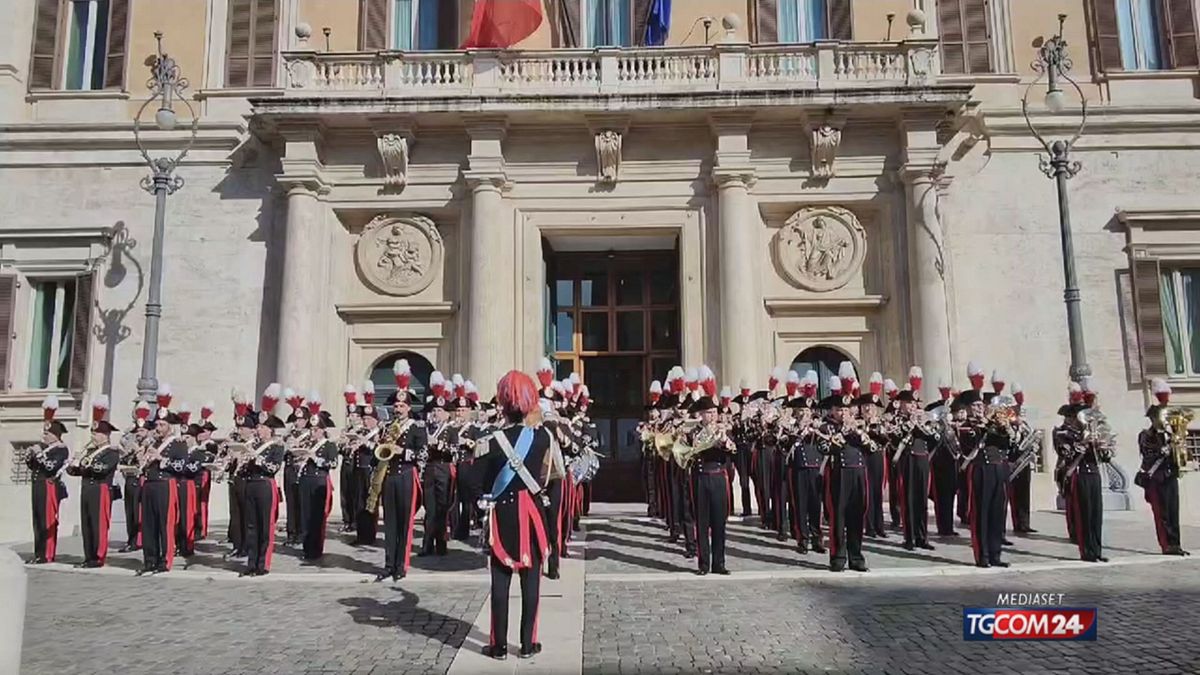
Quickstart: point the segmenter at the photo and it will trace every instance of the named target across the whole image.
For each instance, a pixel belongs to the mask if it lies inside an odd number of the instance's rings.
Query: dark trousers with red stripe
[[[896,484],[899,467],[897,462],[893,462],[891,458],[896,449],[887,447],[884,461],[887,462],[887,472],[886,476],[890,521],[893,528],[901,529],[903,516],[901,506],[901,496],[902,490]]]
[[[752,447],[748,444],[739,444],[734,457],[734,467],[740,488],[741,506],[741,516],[749,516],[752,508],[751,485],[751,473]]]
[[[521,588],[521,615],[520,638],[522,647],[531,647],[536,641],[540,596],[541,556],[540,547],[536,545],[530,545],[531,566],[518,570]],[[491,633],[489,643],[494,646],[507,646],[509,607],[509,592],[514,571],[502,563],[493,555],[490,560],[491,580]]]
[[[347,462],[341,465],[338,470],[338,484],[339,502],[343,527],[348,528],[354,525],[355,521],[354,493],[355,481],[355,468]]]
[[[81,483],[81,516],[80,525],[85,562],[103,564],[107,557],[109,528],[111,523],[111,485],[105,480],[85,479]]]
[[[969,524],[969,512],[971,501],[969,470],[965,468],[957,470],[956,475],[957,497],[956,513],[961,522]]]
[[[177,553],[184,557],[190,557],[194,554],[195,534],[195,515],[198,509],[198,498],[195,479],[189,477],[178,479],[176,486],[178,498],[178,507],[176,515],[175,534],[177,545]]]
[[[775,446],[768,444],[760,443],[754,456],[755,464],[754,471],[757,487],[757,498],[759,507],[760,525],[764,530],[776,524],[776,511],[782,506],[774,500],[777,493],[776,484],[779,480],[776,474],[776,456],[779,452]]]
[[[125,516],[125,523],[127,538],[127,547],[136,548],[141,546],[142,530],[141,526],[142,514],[141,498],[142,486],[141,477],[137,475],[125,475],[122,499]]]
[[[246,502],[244,516],[245,522],[245,545],[248,571],[269,572],[273,553],[278,504],[278,494],[275,479],[254,478],[245,480]]]
[[[957,495],[958,481],[956,460],[942,447],[933,457],[931,461],[931,469],[932,477],[931,481],[937,530],[939,535],[948,536],[954,532],[955,501]]]
[[[58,506],[59,506],[57,481],[53,479],[41,479],[35,478],[32,484],[32,515],[34,538],[34,554],[35,558],[53,562],[56,553],[58,522]]]
[[[728,514],[728,484],[725,471],[722,469],[711,472],[700,472],[694,477],[696,490],[696,512],[698,560],[700,570],[704,571],[725,569],[726,522]]]
[[[660,457],[656,456],[654,460],[654,474],[658,486],[657,491],[659,502],[659,512],[668,530],[672,535],[677,532],[678,525],[675,521],[673,507],[671,483],[671,465]]]
[[[992,464],[977,462],[968,467],[969,492],[970,496],[968,516],[975,559],[977,564],[1000,562],[1005,528],[1007,466],[1003,464]]]
[[[477,504],[480,494],[472,459],[462,459],[458,466],[456,476],[454,494],[454,503],[452,507],[456,512],[457,516],[454,522],[453,538],[466,542],[470,537],[471,528],[479,522],[479,516]]]
[[[826,505],[830,519],[830,564],[832,568],[843,569],[848,562],[852,564],[866,564],[861,548],[868,504],[867,477],[863,467],[849,468],[833,468],[826,474]]]
[[[673,520],[676,529],[672,531],[672,538],[683,532],[686,553],[693,554],[696,548],[696,539],[693,497],[693,487],[690,474],[673,463],[670,468],[671,480],[670,479]]]
[[[175,550],[175,521],[178,505],[176,483],[175,479],[147,480],[143,486],[142,495],[143,555],[144,567],[148,569],[171,569]]]
[[[426,464],[422,482],[423,502],[425,514],[423,539],[421,553],[445,553],[447,549],[447,540],[452,494],[452,484],[451,465],[446,462],[430,462]]]
[[[647,516],[653,518],[660,516],[659,509],[655,459],[653,455],[653,444],[643,448],[640,470],[647,506]]]
[[[810,546],[817,547],[821,544],[821,513],[823,496],[822,477],[818,467],[807,467],[792,463],[789,467],[789,508],[791,515],[792,532],[801,550],[807,550]]]
[[[285,467],[283,473],[283,488],[285,504],[286,526],[287,542],[295,542],[300,540],[300,503],[301,499],[299,489],[299,469],[290,461]]]
[[[323,554],[328,517],[332,504],[332,482],[327,471],[317,471],[310,474],[301,476],[298,488],[299,502],[299,525],[304,558],[310,560],[318,558]]]
[[[1103,505],[1101,479],[1100,473],[1085,473],[1077,470],[1072,478],[1071,494],[1074,501],[1072,512],[1075,522],[1075,533],[1081,559],[1087,561],[1094,560],[1102,555],[1102,537]]]
[[[1030,531],[1031,493],[1031,480],[1032,472],[1031,467],[1025,467],[1020,473],[1013,477],[1008,484],[1011,518],[1013,530],[1018,533]]]
[[[1164,553],[1178,551],[1181,547],[1179,516],[1179,486],[1177,477],[1171,477],[1158,481],[1151,481],[1147,486],[1146,497],[1151,506],[1158,539],[1161,549]]]
[[[930,475],[930,460],[927,454],[917,455],[907,451],[897,464],[897,471],[893,476],[896,480],[889,489],[900,495],[900,506],[905,543],[911,545],[922,545],[928,543],[928,503]]]
[[[885,535],[883,503],[884,466],[886,450],[879,450],[865,454],[865,459],[868,487],[868,507],[866,525],[866,533],[873,535]]]
[[[390,470],[384,480],[380,502],[382,504],[384,527],[385,571],[390,574],[396,574],[402,571],[407,572],[410,560],[413,534],[413,526],[418,495],[417,470],[414,465],[405,464],[397,471]]]
[[[203,470],[196,478],[196,491],[198,503],[194,513],[195,519],[194,529],[195,533],[195,538],[201,540],[208,537],[208,519],[211,485],[211,476],[209,470]]]
[[[235,554],[245,554],[246,498],[246,480],[241,477],[235,477],[230,480],[229,487],[229,500],[230,518],[227,530],[227,537]]]
[[[545,491],[548,496],[548,503],[545,509],[546,515],[546,531],[549,549],[547,572],[552,575],[558,573],[561,557],[568,557],[566,550],[565,540],[566,514],[568,510],[569,492],[566,478],[548,482]]]
[[[777,447],[772,458],[774,463],[771,473],[771,496],[773,527],[777,534],[777,539],[781,541],[786,539],[788,531],[788,470],[784,453]]]

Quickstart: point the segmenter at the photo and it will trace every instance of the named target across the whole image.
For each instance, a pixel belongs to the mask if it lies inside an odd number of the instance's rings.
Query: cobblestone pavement
[[[1100,566],[1043,572],[914,578],[862,575],[831,575],[825,580],[717,582],[711,576],[688,583],[587,581],[583,673],[899,673],[924,675],[934,673],[1121,673],[1200,673],[1200,646],[1193,630],[1200,621],[1200,566],[1188,559],[1140,567]],[[1099,607],[1098,642],[965,642],[962,638],[962,607],[994,605],[1001,592],[1064,592],[1067,605]]]
[[[488,595],[484,584],[401,584],[397,587],[370,583],[219,583],[162,576],[146,578],[93,575],[34,570],[29,573],[28,606],[22,657],[24,675],[113,674],[289,674],[355,675],[405,673],[446,673]]]

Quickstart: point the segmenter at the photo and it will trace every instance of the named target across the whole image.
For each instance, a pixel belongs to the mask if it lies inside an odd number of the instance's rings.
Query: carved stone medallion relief
[[[427,217],[416,215],[398,217],[378,215],[365,227],[356,244],[356,264],[360,274],[367,284],[379,292],[397,296],[413,295],[428,287],[441,267],[444,253],[443,241],[434,223]]]
[[[775,237],[773,251],[782,273],[791,284],[799,288],[820,292],[831,291],[845,286],[860,269],[865,258],[867,242],[864,228],[852,212],[844,208],[833,206],[806,207],[790,216]]]

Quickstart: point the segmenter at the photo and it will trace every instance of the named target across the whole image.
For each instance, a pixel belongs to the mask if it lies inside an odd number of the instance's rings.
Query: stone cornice
[[[278,185],[288,194],[303,192],[311,193],[321,196],[327,195],[332,191],[332,186],[321,173],[315,171],[311,172],[296,171],[277,175],[276,180]]]
[[[876,311],[888,302],[888,297],[881,295],[866,295],[855,297],[844,298],[832,297],[764,297],[764,306],[770,316],[791,316],[853,314]]]
[[[374,323],[411,319],[443,320],[452,317],[457,311],[457,303],[450,301],[436,302],[394,303],[356,303],[335,305],[338,315],[350,323]]]

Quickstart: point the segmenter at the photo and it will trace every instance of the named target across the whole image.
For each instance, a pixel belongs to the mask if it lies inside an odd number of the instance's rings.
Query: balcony
[[[935,39],[882,43],[823,41],[810,44],[764,45],[733,44],[680,48],[638,48],[562,49],[543,51],[477,51],[408,53],[396,51],[339,53],[307,51],[283,52],[286,71],[286,98],[484,99],[514,102],[532,97],[572,97],[682,94],[691,95],[778,91],[863,94],[868,90],[927,89],[936,85],[941,66]]]

